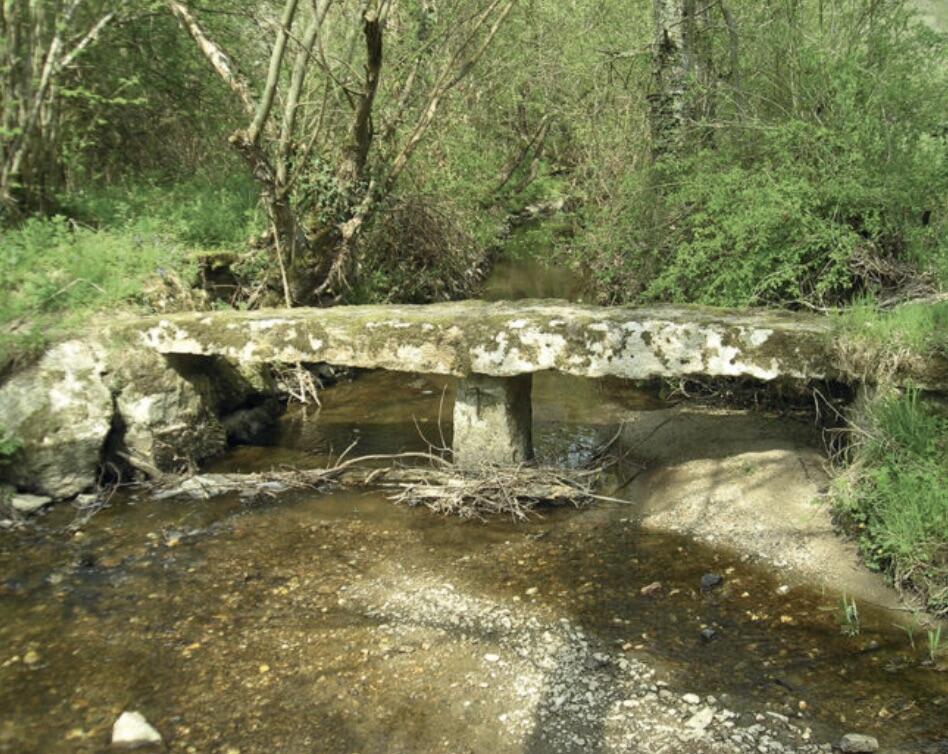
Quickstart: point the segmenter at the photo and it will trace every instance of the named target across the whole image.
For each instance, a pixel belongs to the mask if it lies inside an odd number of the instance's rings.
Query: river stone
[[[710,707],[704,707],[689,718],[685,723],[686,727],[698,731],[703,731],[711,725],[714,717],[714,709]]]
[[[724,580],[720,574],[712,573],[706,573],[701,577],[700,584],[701,591],[709,591],[714,588],[720,586]]]
[[[97,344],[75,340],[60,344],[47,352],[37,364],[17,374],[0,388],[0,426],[20,441],[21,446],[8,463],[0,464],[0,479],[8,481],[22,490],[59,499],[71,497],[83,491],[94,483],[113,416],[112,395],[103,380],[104,365],[102,349]]]
[[[851,733],[843,736],[839,742],[838,747],[842,752],[853,753],[861,753],[868,754],[878,751],[879,747],[877,739],[871,736],[861,734]]]
[[[151,726],[140,712],[134,711],[124,711],[113,725],[111,743],[114,748],[136,748],[153,744],[160,744],[163,740],[161,735]]]
[[[219,453],[226,447],[226,436],[213,408],[214,403],[223,399],[212,395],[209,386],[213,375],[202,375],[200,379],[188,379],[200,368],[188,362],[182,364],[147,350],[140,349],[112,355],[115,367],[109,378],[116,400],[122,430],[117,450],[132,466],[150,476],[165,472],[181,470]]]
[[[28,514],[35,513],[45,506],[52,502],[52,498],[47,496],[29,495],[31,494],[14,494],[10,500],[10,504],[13,509],[21,513]]]

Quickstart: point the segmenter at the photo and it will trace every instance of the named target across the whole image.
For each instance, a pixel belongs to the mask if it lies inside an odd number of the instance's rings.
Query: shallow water
[[[586,293],[585,281],[573,271],[540,263],[528,258],[516,258],[514,259],[501,259],[496,262],[481,292],[481,297],[489,301],[531,298],[559,298],[574,302],[582,302]]]
[[[925,636],[917,635],[917,651],[896,624],[909,616],[860,604],[862,631],[853,638],[840,633],[837,595],[795,585],[786,595],[777,592],[786,576],[684,538],[640,529],[632,504],[601,503],[587,510],[552,509],[523,525],[504,520],[466,523],[395,505],[376,490],[300,491],[252,502],[228,495],[206,502],[149,499],[146,493],[123,491],[88,522],[69,506],[56,507],[28,529],[4,533],[0,542],[0,752],[100,752],[106,750],[111,724],[124,709],[138,709],[163,733],[171,751],[195,753],[308,752],[539,752],[605,750],[612,718],[604,700],[620,693],[606,687],[581,713],[565,711],[557,723],[580,738],[548,739],[542,709],[557,694],[557,669],[523,662],[511,650],[558,642],[557,626],[577,626],[591,649],[652,667],[673,693],[710,695],[751,722],[768,710],[812,730],[813,741],[832,741],[852,729],[878,736],[886,751],[948,751],[948,674],[923,666]],[[376,372],[323,391],[323,408],[288,412],[265,445],[236,448],[213,466],[220,471],[319,466],[355,443],[352,453],[396,452],[449,443],[453,382],[440,378]],[[662,408],[660,398],[626,383],[540,374],[535,381],[536,444],[541,461],[580,466],[631,412]],[[723,574],[724,586],[707,593],[698,588],[703,573]],[[660,596],[642,596],[640,588],[657,580],[663,583]],[[527,267],[512,284],[533,294]],[[619,683],[609,672],[591,669],[606,685]],[[701,630],[714,628],[714,640],[702,641]],[[786,425],[797,443],[800,429]]]
[[[437,675],[422,683],[437,652],[453,676],[475,673],[480,649],[455,645],[451,630],[435,642],[416,624],[398,629],[420,632],[418,642],[395,646],[366,600],[348,603],[346,591],[373,589],[408,592],[433,580],[495,605],[521,605],[550,621],[566,618],[585,629],[597,642],[658,667],[677,691],[726,696],[733,711],[769,709],[799,719],[828,741],[851,729],[873,733],[891,748],[938,751],[947,738],[948,676],[922,666],[922,650],[912,653],[906,635],[891,625],[904,616],[861,606],[863,627],[858,638],[843,637],[836,618],[837,596],[798,588],[779,596],[780,576],[676,536],[643,531],[634,524],[634,508],[605,503],[585,511],[551,510],[526,525],[502,520],[468,524],[393,505],[377,492],[336,491],[328,494],[295,493],[252,504],[228,496],[204,503],[155,500],[125,492],[75,533],[65,530],[74,514],[66,505],[41,518],[35,529],[5,534],[0,555],[0,711],[0,752],[101,752],[111,724],[122,709],[141,709],[179,751],[404,751],[505,750],[489,718],[457,712],[450,678]],[[245,469],[320,459],[330,445],[336,450],[358,437],[358,452],[422,447],[411,417],[435,424],[443,381],[378,372],[326,392],[320,416],[286,415],[271,448],[238,448],[218,466]],[[656,398],[627,388],[544,375],[537,396],[540,444],[551,461],[577,460],[610,430],[620,414],[660,405]],[[700,577],[708,570],[725,574],[725,586],[709,594],[699,591]],[[658,579],[665,586],[663,597],[642,597],[640,587]],[[709,644],[699,638],[702,627],[713,626],[719,635]]]

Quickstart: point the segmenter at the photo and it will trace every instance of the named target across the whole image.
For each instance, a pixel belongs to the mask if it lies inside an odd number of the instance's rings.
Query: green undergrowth
[[[68,214],[45,218],[31,218],[16,228],[0,231],[0,276],[5,294],[0,298],[0,374],[12,365],[42,351],[48,345],[80,326],[92,314],[127,307],[148,308],[149,281],[190,281],[194,279],[197,257],[205,251],[244,245],[255,222],[256,195],[248,185],[237,181],[214,184],[201,178],[168,187],[154,181],[80,192],[64,197],[62,204]]]
[[[897,589],[916,593],[930,612],[941,617],[948,615],[948,416],[944,406],[924,398],[918,390],[894,391],[881,391],[879,396],[866,402],[855,421],[849,464],[833,485],[832,498],[838,521],[857,538],[863,557],[870,566],[884,573]]]
[[[881,311],[869,301],[859,301],[843,310],[836,318],[838,352],[842,367],[855,377],[867,379],[872,382],[904,384],[910,380],[923,385],[940,385],[948,383],[948,300],[943,301],[907,303],[890,310]]]
[[[909,303],[888,311],[881,311],[869,301],[858,301],[841,312],[839,323],[846,335],[867,344],[873,344],[890,350],[907,349],[923,354],[941,352],[948,353],[948,301]]]

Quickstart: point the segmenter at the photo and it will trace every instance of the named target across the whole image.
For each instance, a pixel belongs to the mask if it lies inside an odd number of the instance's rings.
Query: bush
[[[873,23],[866,25],[863,2],[826,9],[836,17],[825,22],[812,4],[796,4],[796,18],[784,18],[768,4],[740,6],[745,28],[761,28],[761,34],[742,38],[741,83],[716,82],[710,92],[694,84],[679,148],[613,186],[611,199],[592,210],[587,220],[590,232],[579,251],[608,298],[685,301],[724,305],[813,303],[833,306],[865,293],[912,286],[928,291],[948,281],[948,136],[943,103],[948,100],[948,66],[938,65],[948,50],[945,38],[919,23],[900,2],[875,4]],[[701,107],[711,97],[714,108]]]
[[[388,207],[377,214],[368,233],[363,237],[362,270],[358,289],[354,292],[353,303],[374,302],[424,303],[465,298],[479,281],[479,273],[485,261],[483,248],[466,230],[465,220],[458,208],[442,199],[414,194],[393,200]]]

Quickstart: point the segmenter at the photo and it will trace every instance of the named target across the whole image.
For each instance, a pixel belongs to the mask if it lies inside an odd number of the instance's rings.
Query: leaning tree
[[[168,6],[244,109],[247,120],[228,139],[258,181],[270,222],[269,240],[280,272],[286,305],[336,300],[346,291],[358,269],[358,240],[375,212],[383,205],[448,98],[487,51],[517,0],[428,0],[424,2],[321,0],[286,0],[282,7],[259,10],[257,2],[243,7],[268,43],[255,60],[252,45],[243,44],[244,59],[227,53],[220,39],[214,39],[194,10],[179,0],[169,0]]]

